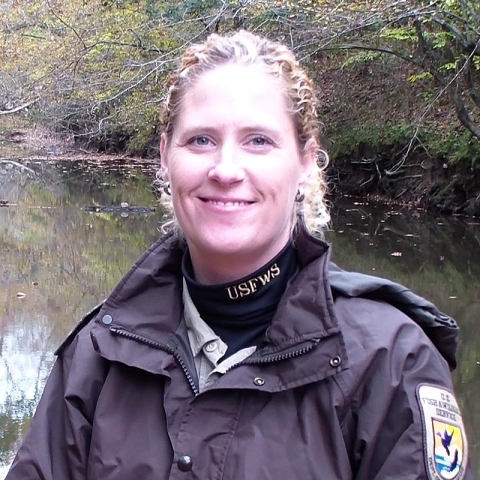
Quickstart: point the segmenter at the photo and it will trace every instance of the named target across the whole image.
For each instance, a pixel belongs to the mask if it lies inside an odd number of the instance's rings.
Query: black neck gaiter
[[[195,281],[190,255],[187,250],[182,261],[182,271],[186,281],[189,293],[201,317],[228,346],[225,358],[243,348],[256,345],[261,341],[266,330],[270,324],[276,311],[278,303],[283,295],[290,279],[297,269],[296,251],[290,241],[285,248],[274,258],[265,265],[252,274],[233,282],[219,285],[204,285]]]

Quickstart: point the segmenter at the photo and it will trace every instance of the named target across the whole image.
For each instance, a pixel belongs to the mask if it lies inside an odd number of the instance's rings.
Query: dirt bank
[[[417,72],[413,67],[392,59],[386,59],[363,63],[350,68],[339,68],[326,59],[323,65],[318,71],[316,82],[320,87],[320,118],[324,125],[324,143],[331,157],[328,173],[333,194],[377,197],[416,208],[445,213],[480,216],[480,142],[474,138],[461,126],[447,96],[435,97],[438,89],[430,80],[412,81]]]
[[[480,216],[480,168],[476,165],[472,167],[463,164],[450,167],[447,163],[441,164],[430,160],[417,158],[415,163],[408,163],[399,168],[399,163],[391,158],[368,160],[363,159],[354,161],[340,157],[329,170],[330,186],[333,195],[349,195],[395,203],[413,208],[450,214],[473,216]]]
[[[43,161],[66,160],[78,161],[83,160],[90,160],[94,158],[104,161],[126,159],[135,160],[133,156],[103,153],[85,149],[75,143],[73,135],[55,133],[50,131],[46,128],[39,125],[31,125],[26,119],[19,115],[13,115],[8,117],[0,117],[0,160],[14,160],[27,159],[33,161]]]
[[[316,66],[315,80],[319,88],[320,107],[319,116],[323,126],[323,144],[331,158],[327,173],[329,177],[332,194],[376,198],[424,210],[480,217],[480,142],[470,136],[460,124],[447,97],[432,98],[436,86],[427,81],[411,82],[416,71],[397,61],[373,61],[342,69],[328,58]],[[28,158],[38,160],[77,160],[97,158],[102,161],[129,157],[84,149],[71,135],[54,134],[44,127],[29,125],[25,117],[19,114],[0,117],[0,158]],[[153,159],[158,159],[158,132],[150,136],[150,150],[144,153]]]

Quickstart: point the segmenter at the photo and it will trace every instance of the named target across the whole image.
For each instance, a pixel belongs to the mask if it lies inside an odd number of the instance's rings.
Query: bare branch
[[[384,54],[392,55],[401,59],[408,62],[418,66],[423,67],[423,63],[415,57],[387,47],[383,47],[371,45],[353,44],[332,44],[334,45],[321,47],[316,50],[307,56],[310,56],[320,52],[328,51],[343,50],[359,50],[377,52]]]
[[[85,49],[87,49],[87,46],[82,38],[78,33],[75,28],[62,19],[54,10],[51,6],[49,1],[47,0],[47,5],[48,5],[51,12],[61,23],[74,32],[75,36],[79,39]]]
[[[4,111],[0,111],[0,115],[6,115],[15,113],[20,111],[28,107],[33,104],[39,100],[34,100],[9,110]]]
[[[158,48],[146,47],[142,43],[134,44],[125,42],[115,41],[99,40],[93,44],[88,47],[89,50],[99,45],[107,45],[123,47],[129,47],[151,53],[163,53],[165,52]]]

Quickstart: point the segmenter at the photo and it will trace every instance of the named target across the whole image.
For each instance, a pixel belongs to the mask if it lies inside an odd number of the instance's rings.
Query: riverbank
[[[344,57],[344,65],[349,62],[348,67],[340,67],[339,58],[335,63],[326,57],[317,72],[315,81],[320,87],[320,118],[324,126],[324,143],[331,159],[328,171],[332,193],[375,198],[429,211],[472,216],[480,216],[480,142],[461,125],[454,108],[446,94],[440,95],[440,90],[433,80],[421,77],[416,68],[394,58],[365,59]]]
[[[63,161],[77,161],[97,159],[100,161],[137,160],[145,163],[145,158],[135,157],[127,153],[121,154],[94,151],[83,148],[81,144],[75,142],[74,134],[61,134],[53,132],[42,126],[30,123],[23,115],[13,115],[6,117],[0,117],[0,160],[9,160],[52,161],[56,160]]]
[[[480,216],[480,166],[463,163],[451,165],[447,162],[441,163],[425,155],[418,155],[413,159],[404,159],[397,153],[399,146],[393,145],[388,148],[381,147],[369,156],[365,155],[339,155],[331,161],[327,170],[331,196],[354,196],[378,202],[397,204],[410,208],[442,213],[472,216]],[[144,163],[147,159],[124,154],[100,153],[83,149],[64,136],[53,134],[38,126],[30,127],[24,124],[8,131],[0,127],[0,160],[12,160],[27,159],[31,161],[46,161],[65,160],[78,161],[95,159],[103,162],[125,160]],[[372,147],[363,144],[365,151]],[[156,161],[152,158],[146,161]]]
[[[430,80],[412,81],[416,71],[397,61],[377,61],[361,62],[347,68],[339,68],[338,63],[326,58],[315,73],[315,81],[319,86],[320,108],[319,117],[324,126],[322,143],[331,156],[327,172],[332,196],[345,195],[398,204],[412,208],[457,215],[480,216],[480,150],[480,143],[461,126],[452,107],[447,98],[433,99],[434,87]],[[141,156],[133,154],[110,141],[111,149],[92,146],[86,137],[74,139],[74,135],[53,133],[44,126],[32,125],[23,113],[0,117],[0,159],[13,159],[26,158],[37,161],[58,160],[82,160],[98,158],[99,162],[122,159],[145,161]],[[158,160],[158,133],[152,132],[142,154],[152,161]]]

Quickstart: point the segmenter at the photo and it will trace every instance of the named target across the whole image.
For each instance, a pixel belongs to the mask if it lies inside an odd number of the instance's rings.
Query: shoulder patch
[[[430,480],[462,480],[465,475],[468,462],[468,445],[463,422],[459,408],[453,392],[445,388],[426,384],[417,386],[417,396],[423,423],[423,442],[427,473]]]

